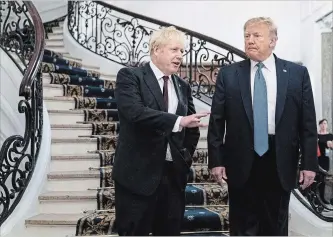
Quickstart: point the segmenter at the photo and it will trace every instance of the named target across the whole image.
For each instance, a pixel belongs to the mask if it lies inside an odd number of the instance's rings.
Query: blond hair
[[[256,17],[249,19],[244,25],[244,31],[245,33],[246,29],[249,25],[256,24],[262,24],[260,23],[267,25],[269,29],[271,35],[272,35],[276,40],[278,35],[277,32],[277,27],[274,22],[270,17]]]
[[[184,46],[185,48],[185,34],[182,32],[176,29],[176,27],[172,26],[168,26],[170,27],[164,27],[158,30],[153,32],[150,39],[149,44],[150,56],[154,52],[155,48],[166,44],[172,40],[174,40],[178,42],[181,42]]]

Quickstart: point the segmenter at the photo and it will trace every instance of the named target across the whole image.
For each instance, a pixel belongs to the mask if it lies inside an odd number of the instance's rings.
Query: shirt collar
[[[154,74],[157,79],[157,80],[161,80],[164,75],[165,77],[165,75],[151,60],[150,62],[150,66]],[[169,79],[171,79],[171,77],[169,74]]]
[[[263,63],[265,68],[266,68],[270,71],[274,71],[273,70],[275,66],[275,58],[273,53],[271,53],[271,54],[267,59],[262,62]],[[251,69],[255,69],[254,68],[258,62],[251,59]]]

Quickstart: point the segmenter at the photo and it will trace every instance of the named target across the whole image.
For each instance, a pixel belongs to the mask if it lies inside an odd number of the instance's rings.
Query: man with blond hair
[[[302,153],[300,176],[298,180],[302,188],[307,188],[313,182],[318,166],[316,156],[317,141],[316,118],[312,89],[308,71],[306,67],[279,58],[273,53],[277,40],[277,28],[270,18],[260,17],[248,20],[244,27],[245,51],[248,57],[246,60],[221,68],[217,77],[216,88],[212,103],[208,135],[208,144],[209,166],[216,181],[220,183],[224,180],[228,183],[229,197],[229,207],[230,235],[249,235],[284,236],[288,235],[288,223],[289,205],[291,190],[296,187],[299,158],[299,147]]]
[[[117,101],[120,124],[120,129],[113,170],[113,177],[115,184],[115,204],[116,216],[115,227],[119,235],[141,236],[150,234],[162,236],[180,235],[181,227],[185,209],[185,189],[187,181],[187,175],[192,162],[191,158],[196,148],[200,136],[199,127],[204,125],[200,123],[200,118],[205,117],[208,113],[196,113],[189,84],[180,78],[176,74],[182,62],[185,42],[185,35],[172,26],[158,30],[152,34],[150,42],[150,50],[151,62],[136,68],[122,68],[118,73],[116,83],[115,96]]]

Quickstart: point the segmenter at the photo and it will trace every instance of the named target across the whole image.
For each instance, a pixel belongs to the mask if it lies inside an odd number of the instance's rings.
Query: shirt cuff
[[[180,126],[180,120],[181,120],[183,116],[179,116],[176,121],[174,126],[172,132],[180,132],[182,130],[182,126]]]

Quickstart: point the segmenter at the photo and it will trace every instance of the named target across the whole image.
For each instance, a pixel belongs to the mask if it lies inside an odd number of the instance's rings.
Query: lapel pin
[[[287,70],[285,69],[283,69],[283,72],[287,72]]]

